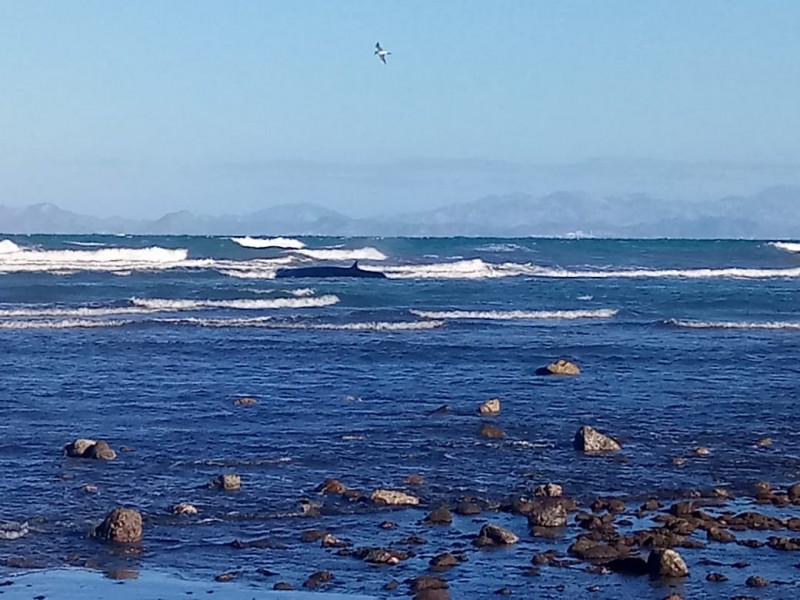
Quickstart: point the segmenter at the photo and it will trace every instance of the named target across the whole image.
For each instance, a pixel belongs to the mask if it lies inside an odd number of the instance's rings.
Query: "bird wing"
[[[375,44],[375,46],[378,51],[382,51],[382,49],[379,42]]]
[[[379,57],[384,64],[387,64],[386,61],[385,55],[383,54],[379,54]]]

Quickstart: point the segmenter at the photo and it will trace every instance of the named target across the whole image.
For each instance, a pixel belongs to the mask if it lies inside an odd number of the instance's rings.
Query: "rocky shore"
[[[139,570],[160,563],[150,543],[164,536],[164,526],[191,525],[203,527],[232,565],[207,580],[275,591],[303,590],[434,600],[504,596],[556,598],[571,597],[612,598],[800,598],[800,483],[752,481],[748,490],[726,486],[666,491],[641,489],[637,494],[613,493],[614,481],[608,481],[601,494],[572,494],[568,484],[558,481],[528,481],[512,489],[495,488],[483,495],[441,489],[419,474],[393,476],[387,463],[387,479],[396,482],[393,486],[353,487],[335,471],[313,488],[298,490],[296,510],[286,514],[221,512],[206,494],[236,494],[247,488],[247,477],[228,468],[210,481],[197,481],[197,498],[181,498],[164,489],[161,510],[117,503],[104,514],[86,516],[94,522],[85,532],[93,544],[75,553],[68,548],[55,561],[64,566],[101,569],[114,579],[137,578]],[[625,446],[619,438],[586,423],[566,442],[582,461],[625,461]],[[8,574],[42,566],[54,567],[18,554],[15,544],[38,538],[45,523],[0,523],[0,552]],[[79,438],[64,445],[64,461],[84,461],[112,470],[121,456],[108,442]],[[499,397],[476,403],[474,411],[476,438],[501,441],[506,434],[496,419],[507,410]],[[572,377],[580,374],[578,367],[560,360],[540,370],[543,376]],[[242,522],[240,535],[221,541],[214,524]],[[451,409],[445,406],[429,411],[422,419],[441,419],[444,427]],[[234,401],[235,410],[250,411],[257,401]],[[706,457],[710,449],[696,446],[682,454]],[[84,493],[96,493],[96,486],[86,484]],[[12,588],[19,582],[10,576],[5,587]]]

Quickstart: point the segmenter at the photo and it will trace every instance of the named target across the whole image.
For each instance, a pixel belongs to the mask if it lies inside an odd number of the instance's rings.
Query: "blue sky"
[[[133,2],[98,0],[0,0],[0,204],[17,205],[46,201],[83,212],[145,216],[183,208],[208,213],[252,211],[283,202],[308,201],[353,213],[376,213],[476,198],[474,194],[541,191],[574,183],[554,176],[553,167],[597,160],[620,160],[595,185],[660,192],[646,176],[626,177],[631,160],[651,159],[671,164],[762,165],[770,174],[800,162],[800,3],[795,0],[568,0],[400,1],[140,0]],[[371,52],[377,40],[393,53],[384,67]],[[703,175],[697,194],[713,189],[713,175]],[[787,183],[762,175],[747,184]],[[594,186],[591,175],[574,178],[582,188]],[[680,193],[693,193],[688,182]]]

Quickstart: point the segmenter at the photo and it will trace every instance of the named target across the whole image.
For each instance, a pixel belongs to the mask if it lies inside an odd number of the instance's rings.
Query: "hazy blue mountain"
[[[231,235],[293,235],[517,236],[563,236],[586,235],[602,237],[716,237],[789,239],[800,237],[800,186],[775,186],[750,196],[728,196],[712,201],[667,201],[644,194],[598,196],[583,192],[560,191],[540,196],[521,194],[488,196],[477,201],[453,204],[426,211],[409,212],[380,217],[356,219],[318,205],[306,203],[277,205],[246,215],[199,215],[186,211],[168,213],[156,220],[100,219],[63,210],[52,204],[38,204],[20,208],[0,206],[0,231],[7,233],[121,233]]]

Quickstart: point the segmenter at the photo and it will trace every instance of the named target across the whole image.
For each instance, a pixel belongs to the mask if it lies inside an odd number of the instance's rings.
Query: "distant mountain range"
[[[138,220],[122,218],[97,218],[63,210],[52,204],[38,204],[20,208],[0,206],[0,233],[108,233],[214,235],[454,236],[550,236],[731,238],[800,239],[800,186],[769,187],[752,196],[730,196],[703,202],[670,202],[642,194],[611,196],[599,196],[578,192],[559,192],[537,197],[521,194],[487,197],[474,202],[454,204],[426,211],[396,214],[378,218],[355,218],[312,204],[283,204],[241,216],[226,215],[218,216],[199,215],[185,211],[169,213],[156,220]]]

